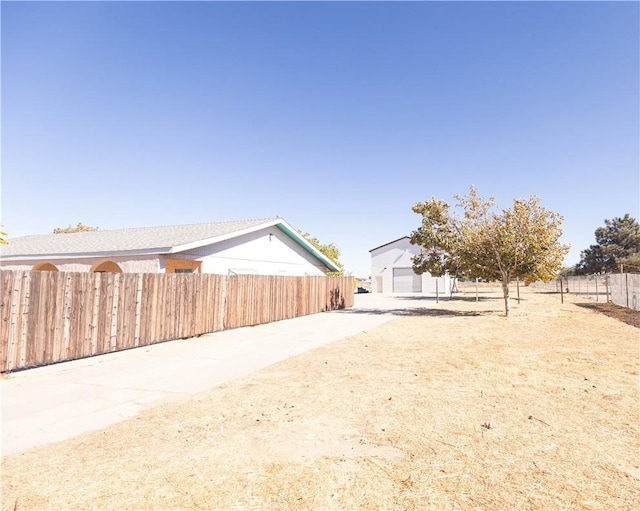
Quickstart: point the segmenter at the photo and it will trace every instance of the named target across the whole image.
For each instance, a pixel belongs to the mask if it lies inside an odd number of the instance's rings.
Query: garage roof
[[[401,240],[406,239],[410,239],[410,237],[408,236],[403,236],[403,237],[396,239],[392,241],[379,246],[369,250],[369,252],[372,252],[376,250],[395,243]]]

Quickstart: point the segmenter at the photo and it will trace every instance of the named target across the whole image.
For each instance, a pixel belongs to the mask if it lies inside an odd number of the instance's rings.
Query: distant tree
[[[640,224],[627,213],[621,218],[605,219],[605,227],[598,227],[595,231],[596,244],[581,252],[581,259],[576,268],[577,273],[582,275],[589,274],[615,272],[620,271],[620,265],[632,268],[636,271],[640,271]]]
[[[0,231],[0,244],[8,244],[8,240],[6,239],[7,233],[3,231]]]
[[[640,272],[640,253],[635,253],[631,255],[620,260],[621,265],[621,269],[625,272],[631,272],[636,273]]]
[[[336,272],[329,272],[328,275],[333,276],[340,276],[344,275],[344,265],[339,261],[340,253],[338,247],[334,243],[326,244],[321,243],[317,238],[313,237],[308,233],[299,230],[298,232],[318,250],[338,266],[340,270]]]
[[[91,232],[98,231],[97,227],[86,226],[80,222],[74,227],[70,225],[65,228],[55,228],[53,231],[54,234],[72,233],[83,232]]]
[[[539,198],[532,196],[527,200],[517,199],[513,201],[513,206],[498,213],[494,212],[495,198],[484,199],[473,186],[467,196],[455,196],[457,203],[464,213],[462,219],[451,213],[449,203],[434,198],[414,205],[412,210],[422,216],[422,226],[411,233],[411,243],[421,246],[422,252],[413,258],[413,270],[419,274],[427,272],[437,277],[446,273],[458,278],[480,279],[488,281],[501,281],[503,290],[506,316],[510,315],[509,284],[513,278],[519,278],[528,283],[538,280],[546,282],[555,278],[569,247],[560,243],[562,216],[541,206]]]
[[[558,272],[558,276],[564,277],[568,277],[577,275],[576,266],[574,265],[572,266],[565,266],[561,268]]]

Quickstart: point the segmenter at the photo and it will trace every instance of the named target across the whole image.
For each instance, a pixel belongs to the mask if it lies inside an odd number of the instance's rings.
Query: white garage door
[[[393,268],[393,292],[400,293],[422,292],[422,279],[420,275],[416,275],[411,268]]]

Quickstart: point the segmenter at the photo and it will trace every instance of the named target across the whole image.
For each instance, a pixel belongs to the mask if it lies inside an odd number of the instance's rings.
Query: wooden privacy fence
[[[186,274],[79,273],[35,271],[0,271],[1,294],[0,313],[0,371],[4,372],[106,353],[233,328],[261,324],[310,314],[353,306],[353,277],[298,277],[245,275],[231,276],[198,273]]]

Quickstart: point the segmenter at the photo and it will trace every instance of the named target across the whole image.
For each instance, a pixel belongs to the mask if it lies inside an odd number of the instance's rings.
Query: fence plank
[[[34,326],[33,340],[36,345],[36,352],[34,364],[38,366],[48,363],[49,354],[48,352],[51,333],[52,317],[51,309],[53,308],[53,304],[50,300],[49,291],[52,288],[51,283],[51,272],[44,271],[39,272],[40,281],[38,286],[36,299],[38,300],[38,315],[36,323]]]
[[[114,279],[112,274],[106,273],[102,273],[100,286],[102,299],[99,308],[98,332],[97,337],[98,353],[104,354],[110,352],[111,340],[111,322],[113,303],[113,295]]]
[[[135,276],[135,307],[134,312],[133,323],[134,347],[140,346],[141,322],[142,294],[142,285],[143,275],[139,274]]]
[[[12,281],[12,295],[10,301],[10,306],[8,332],[7,363],[8,368],[12,369],[20,367],[18,358],[19,333],[20,301],[21,293],[22,295],[23,272],[15,272]]]
[[[136,347],[136,322],[137,300],[137,296],[138,278],[137,274],[126,273],[128,274],[123,274],[125,282],[125,296],[123,302],[123,306],[126,307],[124,318],[124,331],[123,336],[125,340],[123,343],[128,348]]]
[[[0,308],[0,371],[8,371],[10,368],[8,364],[9,331],[11,307],[11,299],[12,295],[14,272],[2,272],[0,279],[2,286],[0,290],[2,292]]]
[[[61,343],[60,356],[59,360],[70,360],[70,347],[71,333],[72,311],[72,296],[74,287],[72,273],[66,273],[65,278],[63,296],[63,329]]]
[[[69,301],[69,339],[66,345],[65,359],[72,360],[77,358],[77,354],[80,349],[81,344],[79,341],[79,326],[84,304],[80,298],[83,282],[83,275],[79,274],[76,276],[71,276],[70,289],[68,297]]]
[[[90,336],[90,354],[94,355],[98,353],[98,339],[99,323],[100,301],[101,281],[102,273],[97,272],[93,274],[92,285],[93,290],[92,297],[93,302],[92,305],[92,310]]]
[[[95,294],[94,289],[94,284],[97,274],[92,272],[84,274],[84,283],[82,291],[82,300],[84,303],[84,307],[81,328],[83,341],[81,353],[79,354],[78,358],[92,356],[93,315]]]
[[[42,280],[42,272],[30,272],[29,295],[30,299],[28,299],[29,303],[29,312],[26,326],[25,335],[26,339],[24,348],[25,352],[23,355],[26,367],[35,366],[38,362],[38,349],[40,342],[40,338],[38,326],[44,324],[40,316],[42,310],[44,313],[44,305],[39,295],[39,291]]]
[[[49,305],[47,315],[48,335],[45,348],[46,355],[44,363],[49,364],[56,361],[55,356],[56,343],[61,334],[62,326],[61,318],[62,316],[62,311],[57,297],[61,294],[62,283],[64,282],[63,277],[59,272],[48,272],[48,277],[47,302]]]
[[[57,362],[63,360],[62,355],[64,334],[65,330],[65,315],[64,298],[67,280],[67,276],[66,273],[56,273],[55,306],[55,314],[53,335],[52,344],[52,351],[51,362]]]
[[[113,287],[112,302],[110,318],[110,338],[109,351],[116,351],[117,345],[118,323],[118,309],[119,301],[120,279],[120,274],[112,274],[113,280]]]
[[[160,318],[160,314],[158,310],[159,306],[159,296],[160,292],[159,285],[159,275],[156,274],[150,277],[151,293],[152,295],[149,312],[150,316],[148,320],[149,329],[148,344],[153,343],[158,337],[158,319]]]
[[[0,360],[0,371],[8,371],[7,359],[8,337],[9,316],[10,304],[9,302],[11,295],[9,288],[12,284],[11,279],[11,274],[5,273],[3,272],[0,276]]]
[[[226,287],[227,277],[219,275],[211,275],[206,278],[209,280],[209,290],[208,307],[210,308],[211,312],[209,316],[211,332],[221,331],[224,327],[224,303],[226,292]]]
[[[18,360],[21,367],[28,367],[27,358],[27,346],[29,317],[31,306],[30,296],[31,288],[30,290],[31,272],[23,272],[23,282],[21,286],[21,296],[20,305],[21,313],[19,317],[20,337],[18,350],[19,354]]]

